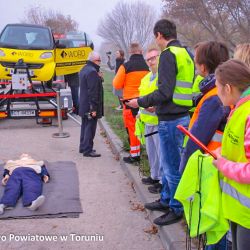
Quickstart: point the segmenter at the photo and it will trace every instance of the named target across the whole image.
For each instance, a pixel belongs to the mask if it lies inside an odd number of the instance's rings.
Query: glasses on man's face
[[[148,62],[153,61],[157,59],[158,55],[154,56],[153,56],[145,60]]]
[[[98,60],[94,60],[97,62],[101,62],[101,59],[96,59]]]

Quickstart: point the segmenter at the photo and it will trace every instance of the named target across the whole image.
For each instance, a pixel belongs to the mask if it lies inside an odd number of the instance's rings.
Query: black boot
[[[174,211],[170,209],[167,213],[155,219],[154,222],[156,225],[160,225],[161,226],[173,224],[177,222],[182,219],[183,215],[182,214],[180,215],[175,214],[175,212]]]
[[[148,185],[153,185],[160,182],[159,181],[159,180],[152,179],[151,177],[146,177],[148,178],[142,178],[141,180],[143,184]]]
[[[169,207],[167,205],[163,205],[160,201],[160,200],[160,199],[153,202],[149,203],[145,203],[144,206],[147,209],[153,211],[160,211],[167,212],[169,211]]]
[[[157,183],[153,185],[148,187],[148,191],[151,193],[152,193],[156,194],[161,192],[162,186],[162,185],[163,184]]]
[[[125,163],[132,164],[136,162],[139,162],[140,160],[140,156],[132,157],[133,156],[129,156],[127,157],[123,157],[123,160]]]

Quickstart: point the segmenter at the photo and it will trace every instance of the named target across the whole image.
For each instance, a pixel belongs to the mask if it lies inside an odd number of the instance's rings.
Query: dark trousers
[[[245,250],[250,249],[250,229],[248,229],[244,227],[240,226],[240,225],[233,222],[231,222],[232,243],[232,249],[235,250]]]
[[[79,151],[82,152],[84,153],[82,154],[87,154],[91,152],[93,149],[93,141],[95,136],[97,124],[97,119],[90,119],[90,120],[86,117],[82,117],[81,133],[80,138],[80,144]]]
[[[0,202],[0,203],[5,205],[7,206],[14,207],[16,204],[20,196],[22,196],[23,205],[28,206],[36,199],[42,194],[42,180],[40,175],[36,173],[33,169],[25,167],[19,167],[12,172],[12,174],[9,179],[5,188],[3,196]]]
[[[74,113],[78,114],[79,104],[79,86],[77,85],[70,85],[71,92],[73,104],[74,109],[75,107]]]

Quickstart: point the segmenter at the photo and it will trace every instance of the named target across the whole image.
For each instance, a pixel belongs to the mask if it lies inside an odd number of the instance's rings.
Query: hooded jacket
[[[201,108],[200,107],[199,115],[197,119],[191,128],[190,132],[205,145],[208,145],[216,131],[217,130],[223,131],[231,108],[224,107],[221,101],[217,95],[209,98],[205,100]],[[189,158],[195,151],[199,149],[198,145],[193,142],[192,140],[188,140],[181,159],[180,168],[179,166],[180,172],[183,172]],[[195,100],[195,104],[198,104],[199,100],[209,91],[215,88],[215,77],[211,74],[204,79],[200,84],[201,95],[197,96]]]

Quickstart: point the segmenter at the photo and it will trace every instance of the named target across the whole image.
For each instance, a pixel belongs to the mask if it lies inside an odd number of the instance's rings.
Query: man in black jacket
[[[154,33],[156,42],[162,51],[159,61],[158,72],[158,89],[148,95],[132,100],[126,104],[135,108],[139,106],[145,108],[155,106],[157,115],[159,120],[158,129],[159,134],[161,155],[160,162],[163,171],[162,182],[163,188],[162,188],[160,200],[145,204],[145,208],[152,210],[158,210],[166,213],[155,219],[154,223],[158,225],[166,225],[174,223],[182,218],[183,210],[182,205],[174,198],[175,192],[181,177],[179,172],[180,156],[180,152],[182,148],[184,136],[176,127],[178,124],[188,128],[189,120],[189,114],[188,112],[192,105],[192,84],[194,76],[194,63],[190,54],[180,43],[177,39],[176,25],[167,19],[162,19],[157,22],[154,27]]]
[[[95,135],[97,123],[97,119],[101,118],[103,115],[103,93],[102,78],[99,71],[100,67],[101,60],[99,54],[95,52],[91,52],[88,59],[87,64],[80,72],[80,92],[79,111],[79,115],[82,119],[81,131],[79,152],[82,153],[86,157],[100,157],[101,155],[96,153],[93,149],[93,142]]]

